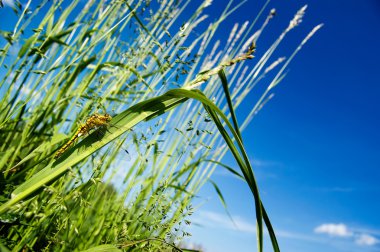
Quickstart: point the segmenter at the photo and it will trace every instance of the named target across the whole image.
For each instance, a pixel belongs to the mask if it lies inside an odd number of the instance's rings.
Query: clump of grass
[[[0,222],[1,246],[12,250],[77,251],[90,249],[119,250],[181,250],[175,245],[190,234],[186,231],[193,211],[192,200],[217,166],[224,167],[246,181],[254,196],[258,229],[258,250],[262,252],[263,220],[268,229],[274,250],[279,251],[274,232],[261,201],[258,188],[240,132],[270,97],[270,92],[283,77],[284,68],[318,27],[306,38],[282,67],[240,127],[234,111],[261,79],[282,60],[269,65],[272,54],[288,32],[300,23],[304,9],[299,11],[289,26],[251,69],[246,61],[254,57],[255,46],[266,25],[273,16],[272,11],[260,29],[253,33],[254,21],[250,26],[244,25],[230,36],[224,49],[219,48],[220,42],[214,40],[215,31],[237,6],[228,5],[219,18],[193,40],[192,33],[205,18],[203,11],[211,2],[204,1],[182,27],[178,25],[188,4],[175,1],[88,1],[58,2],[42,1],[37,7],[30,1],[15,10],[19,18],[12,31],[3,32],[4,44],[0,52],[0,65],[3,69],[0,80],[0,149],[1,191]],[[101,135],[95,130],[55,160],[55,153],[77,130],[77,122],[83,121],[94,113],[112,113],[113,117],[107,128]],[[222,165],[221,160],[228,148],[233,154],[241,171]],[[127,160],[126,150],[132,158]]]

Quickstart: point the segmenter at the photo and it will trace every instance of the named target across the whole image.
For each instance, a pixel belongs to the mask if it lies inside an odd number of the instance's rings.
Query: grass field
[[[203,30],[196,29],[200,23],[207,22],[203,13],[211,1],[204,1],[195,9],[188,9],[187,2],[175,1],[45,1],[36,3],[31,1],[13,7],[18,19],[11,31],[2,31],[3,41],[0,56],[0,125],[1,213],[0,244],[2,251],[116,251],[124,250],[167,251],[186,251],[178,246],[182,238],[190,235],[187,231],[194,208],[190,203],[215,169],[226,169],[245,181],[251,190],[256,211],[258,251],[262,251],[263,233],[266,225],[275,251],[279,251],[274,231],[262,204],[249,157],[245,150],[241,132],[271,97],[271,91],[283,78],[286,67],[295,55],[320,26],[315,28],[288,59],[273,59],[272,55],[287,33],[300,24],[305,8],[299,10],[287,28],[260,58],[250,61],[255,55],[256,43],[275,13],[264,8],[258,15],[268,16],[262,24],[254,22],[235,27],[227,40],[220,41],[214,37],[216,29],[223,29],[223,21],[231,17],[240,4],[227,4],[222,15]],[[234,111],[255,87],[271,71],[275,71],[270,84],[240,127]],[[221,158],[230,150],[236,160],[238,169],[224,165]],[[98,122],[91,115],[97,114],[103,116],[108,113],[112,118]],[[184,22],[182,14],[192,11],[192,16]],[[213,184],[223,204],[225,203],[217,184]],[[61,149],[71,139],[70,144]]]

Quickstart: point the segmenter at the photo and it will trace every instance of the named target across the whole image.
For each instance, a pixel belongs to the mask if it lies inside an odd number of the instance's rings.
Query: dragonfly
[[[91,130],[103,128],[109,126],[109,124],[112,118],[112,116],[106,113],[104,115],[96,113],[92,115],[85,121],[85,123],[81,125],[80,125],[76,132],[71,139],[60,148],[55,154],[54,158],[57,159],[70,148],[73,146],[77,139],[78,139],[82,136],[88,134]],[[127,149],[123,148],[127,155],[128,160],[129,158],[129,153]]]

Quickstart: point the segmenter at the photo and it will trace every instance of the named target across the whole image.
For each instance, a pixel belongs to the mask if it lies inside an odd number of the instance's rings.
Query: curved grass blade
[[[55,181],[73,166],[81,161],[122,134],[127,131],[140,122],[146,120],[151,117],[164,113],[187,100],[187,98],[181,97],[176,98],[163,94],[165,95],[160,96],[144,101],[133,106],[113,118],[113,119],[110,123],[115,127],[110,127],[100,140],[95,132],[91,134],[65,153],[57,160],[46,167],[36,174],[30,179],[22,184],[13,191],[11,199],[4,204],[0,206],[0,213],[7,211],[11,206],[31,195],[34,192],[42,187]]]
[[[43,143],[39,147],[35,149],[15,165],[4,172],[5,173],[6,173],[14,169],[15,169],[26,162],[34,158],[44,152],[48,151],[51,147],[51,146],[61,142],[65,139],[67,138],[67,136],[63,134],[56,135],[58,136],[53,137],[51,141]]]
[[[220,121],[217,114],[211,108],[206,105],[205,108],[216,125],[219,131],[229,147],[238,164],[240,167],[249,187],[254,196],[255,204],[256,215],[257,227],[258,251],[262,252],[263,246],[263,232],[262,213],[261,202],[258,188],[257,184],[253,175],[252,169],[250,167],[249,161],[246,156],[244,149],[241,149],[243,156],[244,160],[241,158],[239,150],[238,150],[227,132]],[[225,120],[226,123],[235,137],[235,139],[240,146],[238,147],[242,148],[241,142],[239,138],[229,122]]]
[[[10,200],[4,204],[0,206],[0,213],[7,211],[11,206],[30,195],[44,185],[53,182],[65,173],[71,167],[133,127],[141,121],[148,120],[164,113],[191,98],[195,99],[203,103],[206,110],[210,115],[226,142],[239,165],[246,180],[254,196],[256,211],[258,250],[261,252],[263,248],[263,217],[263,210],[258,188],[253,174],[252,167],[239,136],[222,111],[199,90],[173,89],[162,95],[139,103],[131,107],[120,114],[114,117],[110,123],[115,126],[108,129],[100,141],[95,136],[95,132],[64,154],[56,162],[52,163],[20,186],[14,191]],[[219,116],[223,119],[237,144],[236,146],[221,122]],[[272,228],[271,233],[275,236]]]
[[[4,245],[0,242],[0,251],[5,252],[9,252],[12,250],[10,250]]]
[[[167,92],[167,93],[176,97],[184,97],[196,99],[203,103],[204,107],[211,117],[216,125],[219,131],[223,137],[240,167],[249,187],[254,196],[255,205],[256,213],[257,229],[258,249],[259,252],[263,252],[263,215],[261,205],[261,201],[258,188],[249,159],[245,151],[245,149],[238,135],[229,121],[222,111],[199,90],[175,89]],[[237,144],[237,147],[233,142],[233,141],[225,129],[218,116],[220,116],[226,124],[229,130],[232,134]]]
[[[114,245],[106,244],[102,245],[101,245],[82,251],[83,252],[121,252],[122,250],[118,248]]]
[[[267,227],[268,232],[270,236],[271,241],[273,249],[276,252],[280,252],[280,250],[275,233],[270,221],[270,220],[264,207],[263,204],[261,205],[263,212],[263,216],[265,223]]]
[[[228,86],[228,82],[226,77],[225,74],[224,69],[221,69],[218,73],[218,75],[221,80],[223,88],[226,98],[229,109],[233,123],[236,132],[239,136],[241,141],[242,141],[242,139],[239,128],[236,116],[234,112],[234,110],[230,94]]]
[[[217,185],[213,180],[209,179],[208,181],[212,184],[214,188],[217,193],[220,200],[224,208],[227,210],[227,205],[223,195],[221,191]],[[230,218],[232,217],[229,214]]]
[[[231,215],[229,211],[228,212],[228,208],[226,202],[222,193],[219,187],[218,186],[213,180],[209,179],[208,181],[212,184],[215,190],[218,195],[219,199],[220,200],[222,204],[224,209],[225,209],[227,215],[231,221],[235,226],[236,227],[238,228]]]
[[[225,164],[214,160],[207,159],[202,161],[206,161],[209,162],[214,163],[226,169],[237,177],[245,182],[246,182],[245,178],[239,173],[234,169],[232,167],[228,166]]]
[[[239,136],[241,142],[243,141],[236,117],[232,103],[230,93],[228,87],[228,82],[223,69],[221,69],[218,73],[219,77],[220,77],[225,94],[233,122],[236,132]],[[279,252],[280,251],[279,247],[274,230],[268,216],[262,203],[261,201],[261,206],[263,214],[263,218],[268,230],[273,248],[275,252]],[[229,169],[233,170],[229,170],[236,175],[236,172],[231,168]],[[227,169],[229,168],[227,167],[223,166]]]

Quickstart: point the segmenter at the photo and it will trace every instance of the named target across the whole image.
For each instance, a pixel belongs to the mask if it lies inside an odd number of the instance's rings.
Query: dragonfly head
[[[107,122],[111,121],[112,117],[112,116],[108,114],[104,114],[105,119]]]

